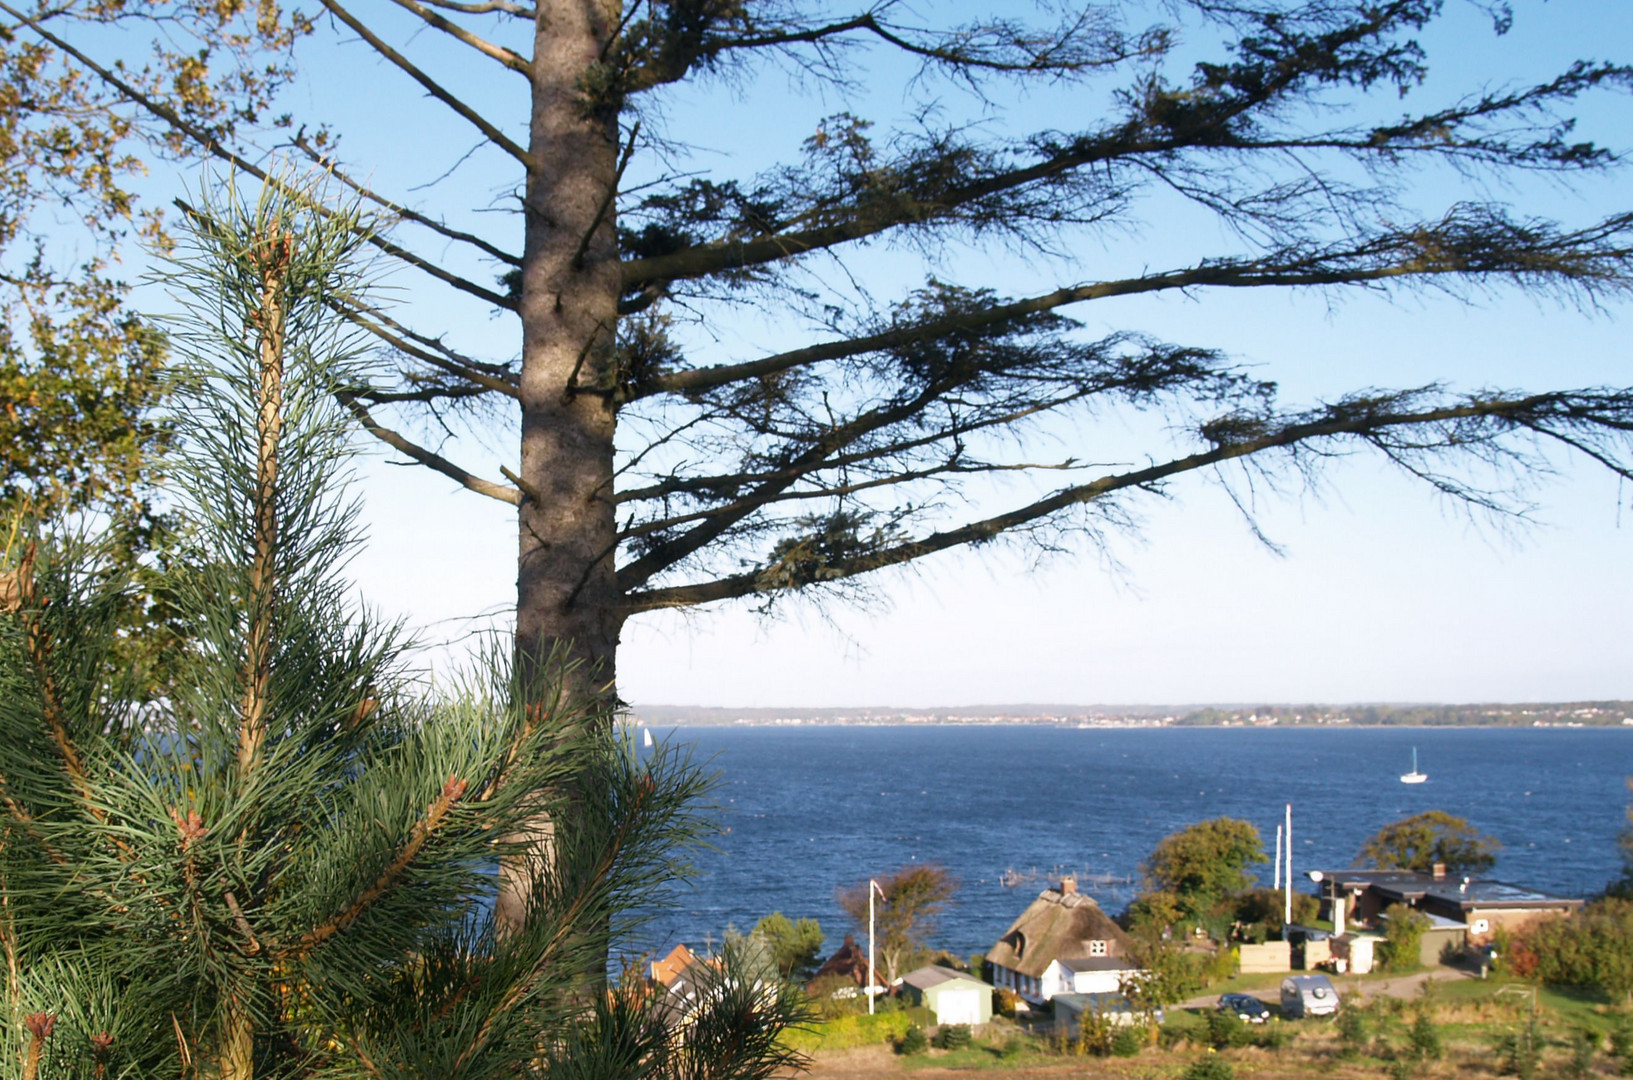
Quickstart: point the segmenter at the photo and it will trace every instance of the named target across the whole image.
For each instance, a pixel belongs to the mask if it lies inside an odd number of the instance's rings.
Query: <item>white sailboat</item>
[[[1400,776],[1400,782],[1404,784],[1421,784],[1427,780],[1427,775],[1419,771],[1416,746],[1412,753],[1412,767],[1411,771]]]
[[[654,746],[654,740],[649,727],[643,727],[643,747],[650,748]]]

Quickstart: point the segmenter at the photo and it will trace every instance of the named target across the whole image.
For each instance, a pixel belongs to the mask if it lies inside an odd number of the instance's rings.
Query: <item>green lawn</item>
[[[1531,983],[1493,978],[1485,980],[1462,980],[1438,984],[1433,993],[1437,999],[1449,1003],[1500,1003],[1512,1006],[1519,1014],[1530,1010],[1534,998],[1537,1009],[1552,1020],[1572,1027],[1592,1029],[1604,1034],[1626,1014],[1617,1011],[1616,1006],[1604,992],[1593,988],[1539,987]]]

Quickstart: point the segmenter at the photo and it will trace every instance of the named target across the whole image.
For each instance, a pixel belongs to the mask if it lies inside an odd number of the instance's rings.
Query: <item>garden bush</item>
[[[941,1026],[937,1033],[935,1044],[940,1048],[948,1050],[958,1050],[969,1046],[972,1041],[972,1034],[970,1026],[966,1024],[950,1024]]]
[[[918,1055],[924,1053],[929,1048],[929,1041],[925,1034],[924,1030],[915,1024],[908,1027],[897,1044],[897,1052],[906,1056]]]
[[[1583,1080],[1593,1074],[1593,1063],[1598,1051],[1600,1039],[1596,1032],[1581,1029],[1574,1035],[1570,1044],[1571,1056],[1566,1075],[1574,1080]]]
[[[1442,1041],[1439,1029],[1426,1011],[1419,1011],[1409,1030],[1409,1039],[1412,1055],[1420,1059],[1431,1060],[1439,1059],[1443,1053]]]
[[[1228,1061],[1210,1054],[1193,1062],[1181,1075],[1181,1080],[1235,1080],[1234,1068]]]
[[[1502,1037],[1498,1042],[1498,1051],[1502,1070],[1505,1074],[1515,1076],[1523,1080],[1532,1080],[1536,1076],[1541,1056],[1542,1038],[1537,1022],[1534,1018],[1517,1031]]]
[[[1024,999],[1018,994],[1011,990],[999,987],[994,989],[992,995],[992,1010],[994,1015],[1012,1018],[1016,1016],[1020,1006],[1025,1003]]]
[[[1213,1010],[1206,1014],[1207,1039],[1210,1046],[1217,1051],[1245,1045],[1249,1037],[1247,1027],[1234,1012],[1222,1010]]]
[[[1135,1026],[1124,1026],[1118,1028],[1112,1037],[1110,1050],[1113,1055],[1120,1057],[1135,1057],[1149,1041],[1146,1028]]]
[[[843,1016],[787,1032],[783,1037],[784,1044],[801,1052],[844,1049],[895,1041],[904,1037],[912,1022],[903,1011],[872,1015],[863,1014]]]
[[[1336,1023],[1343,1049],[1347,1053],[1358,1053],[1366,1047],[1371,1035],[1371,1025],[1365,1011],[1355,1006],[1340,1010]]]

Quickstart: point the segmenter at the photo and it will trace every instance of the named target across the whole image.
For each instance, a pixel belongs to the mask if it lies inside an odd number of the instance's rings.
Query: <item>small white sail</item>
[[[1427,775],[1419,771],[1416,746],[1412,753],[1412,767],[1411,771],[1400,776],[1400,782],[1404,784],[1421,784],[1427,780]]]
[[[650,728],[643,727],[643,747],[650,748],[654,746],[654,740]]]

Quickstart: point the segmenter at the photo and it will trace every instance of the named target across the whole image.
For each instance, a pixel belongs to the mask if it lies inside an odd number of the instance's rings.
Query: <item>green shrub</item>
[[[1442,1056],[1443,1050],[1440,1031],[1427,1012],[1419,1012],[1409,1030],[1409,1039],[1412,1055],[1418,1059],[1435,1060]]]
[[[910,1026],[910,1020],[903,1011],[873,1015],[862,1014],[842,1016],[788,1032],[783,1038],[784,1044],[801,1052],[844,1049],[895,1041],[903,1037]]]
[[[929,1048],[929,1041],[923,1029],[915,1024],[909,1026],[901,1037],[896,1048],[899,1054],[910,1056],[924,1053]]]
[[[1420,952],[1422,937],[1430,922],[1427,915],[1403,903],[1395,903],[1384,911],[1386,922],[1386,939],[1379,948],[1379,958],[1385,970],[1392,972],[1410,971],[1420,966]]]
[[[966,1024],[950,1024],[940,1026],[936,1036],[935,1045],[942,1049],[951,1050],[963,1049],[972,1043],[972,1034],[970,1026]]]
[[[833,1019],[842,1016],[866,1013],[866,998],[857,992],[855,981],[847,975],[829,974],[809,983],[806,990],[807,997],[818,1016],[823,1020]]]
[[[1173,1010],[1168,1013],[1165,1020],[1158,1028],[1157,1036],[1159,1045],[1166,1049],[1171,1049],[1187,1041],[1199,1044],[1204,1042],[1206,1034],[1203,1020],[1190,1012],[1182,1010]]]
[[[1289,1029],[1278,1024],[1264,1024],[1249,1033],[1251,1045],[1270,1050],[1279,1050],[1291,1042],[1293,1034]]]
[[[1079,1056],[1105,1056],[1110,1053],[1115,1029],[1111,1019],[1098,1013],[1085,1012],[1081,1018],[1080,1030],[1072,1051]]]
[[[1537,956],[1536,975],[1545,982],[1558,985],[1593,986],[1602,989],[1614,1000],[1633,996],[1633,901],[1608,898],[1596,901],[1568,919],[1548,920],[1530,927],[1523,936],[1526,944]]]
[[[1371,1027],[1367,1015],[1362,1009],[1352,1007],[1341,1009],[1336,1022],[1344,1052],[1357,1054],[1367,1045],[1371,1034]]]
[[[1583,1080],[1593,1074],[1593,1062],[1599,1048],[1600,1039],[1597,1032],[1582,1030],[1575,1033],[1571,1041],[1571,1058],[1565,1074],[1573,1080]]]
[[[901,1010],[912,1024],[927,1028],[933,1027],[938,1023],[935,1014],[930,1008],[923,1006],[908,1006]]]
[[[1135,1057],[1149,1041],[1145,1028],[1131,1025],[1119,1027],[1113,1035],[1110,1049],[1112,1054],[1119,1057]]]
[[[1193,1062],[1181,1075],[1181,1080],[1235,1080],[1234,1068],[1228,1061],[1210,1054]]]
[[[1523,1080],[1533,1080],[1540,1062],[1542,1041],[1536,1020],[1532,1018],[1522,1029],[1499,1039],[1498,1046],[1501,1069],[1506,1074],[1515,1076]]]
[[[1006,1039],[999,1051],[1000,1057],[1006,1060],[1013,1060],[1022,1056],[1029,1047],[1029,1040],[1022,1036],[1013,1035]]]
[[[1222,1050],[1244,1045],[1248,1038],[1247,1027],[1234,1012],[1216,1009],[1206,1014],[1207,1042],[1214,1050]]]
[[[1024,1003],[1024,999],[1018,994],[1006,988],[995,987],[992,994],[992,1010],[994,1015],[1013,1018],[1017,1015],[1018,1007]]]
[[[1619,1075],[1633,1076],[1633,1018],[1624,1018],[1610,1033],[1612,1052],[1617,1061]]]

